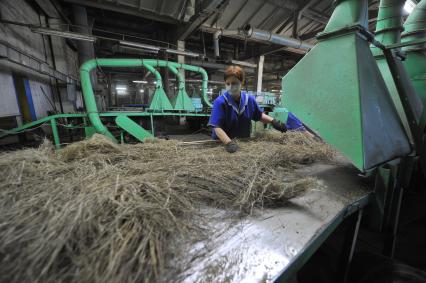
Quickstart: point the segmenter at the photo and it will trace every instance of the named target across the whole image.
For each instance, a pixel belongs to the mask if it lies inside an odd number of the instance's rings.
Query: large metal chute
[[[282,80],[283,98],[286,107],[320,135],[325,140],[334,146],[348,158],[358,169],[365,171],[385,162],[409,153],[411,150],[409,142],[380,71],[370,50],[369,43],[359,31],[367,28],[368,20],[368,0],[339,0],[330,21],[322,34],[318,37],[319,42]]]

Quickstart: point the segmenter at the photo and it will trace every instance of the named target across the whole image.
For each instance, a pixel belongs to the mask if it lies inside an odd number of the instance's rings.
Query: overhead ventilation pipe
[[[308,51],[314,47],[312,44],[296,39],[289,37],[284,36],[266,31],[254,28],[249,25],[247,25],[242,28],[244,29],[234,30],[220,30],[216,31],[213,35],[214,49],[215,56],[218,57],[220,56],[219,39],[222,36],[227,36],[234,37],[236,36],[245,38],[251,40],[260,41],[293,48]]]
[[[289,47],[297,49],[308,50],[312,49],[315,46],[300,40],[289,37],[284,36],[267,31],[262,30],[254,28],[247,24],[243,29],[243,33],[246,38],[259,41],[266,42]]]

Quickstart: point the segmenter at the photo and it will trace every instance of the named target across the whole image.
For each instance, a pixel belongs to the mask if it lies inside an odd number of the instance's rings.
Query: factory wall
[[[70,89],[65,81],[58,81],[54,78],[37,72],[27,67],[24,62],[17,64],[8,60],[0,60],[0,117],[11,116],[22,116],[22,105],[18,103],[18,92],[16,83],[17,77],[28,83],[36,118],[40,119],[48,115],[48,110],[60,109],[58,93],[61,95],[64,111],[69,112],[75,111],[75,107],[81,104],[81,94],[69,94]],[[78,78],[78,65],[77,52],[64,38],[52,37],[31,32],[28,27],[0,23],[0,43],[8,48],[9,52],[14,52],[15,57],[21,53],[41,61],[64,74],[74,78]],[[15,0],[0,0],[1,19],[29,24],[59,28],[63,22],[59,19],[49,18],[41,12],[38,12],[35,1]],[[77,87],[73,87],[74,92],[78,91]]]
[[[47,116],[47,111],[51,111],[54,110],[53,106],[54,102],[53,97],[52,90],[49,84],[38,81],[30,80],[29,83],[33,101],[34,106],[37,119]]]
[[[0,108],[0,117],[11,116],[15,116],[19,115],[20,111],[19,110],[18,103],[15,91],[13,79],[10,73],[1,70],[0,75],[0,101],[1,99]]]

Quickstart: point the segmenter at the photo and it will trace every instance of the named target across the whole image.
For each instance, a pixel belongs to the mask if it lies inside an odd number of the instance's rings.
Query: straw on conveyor
[[[270,207],[285,205],[286,201],[319,184],[317,180],[312,178],[292,179],[288,173],[298,166],[332,158],[333,152],[329,147],[312,139],[301,133],[296,132],[286,134],[270,133],[259,136],[247,142],[238,142],[241,150],[233,155],[225,152],[222,146],[185,145],[175,141],[154,140],[144,144],[130,145],[116,145],[102,135],[94,135],[91,139],[75,143],[55,152],[47,141],[39,149],[28,149],[0,154],[0,282],[151,282],[164,280],[162,272],[167,261],[175,253],[171,249],[173,240],[180,237],[196,237],[204,232],[194,219],[203,217],[199,210],[200,206],[210,206],[239,212],[243,216],[252,213],[256,208],[265,206]]]

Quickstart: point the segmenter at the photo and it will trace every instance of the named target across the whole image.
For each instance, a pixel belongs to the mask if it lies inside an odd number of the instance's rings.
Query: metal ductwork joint
[[[214,49],[215,57],[220,57],[220,53],[219,38],[222,36],[236,36],[240,35],[240,31],[238,30],[221,30],[223,29],[216,31],[213,35]]]

